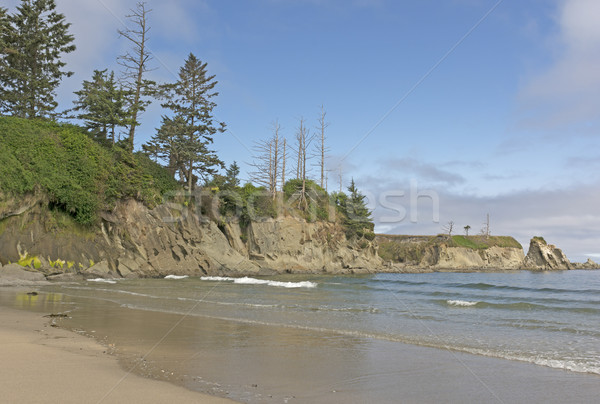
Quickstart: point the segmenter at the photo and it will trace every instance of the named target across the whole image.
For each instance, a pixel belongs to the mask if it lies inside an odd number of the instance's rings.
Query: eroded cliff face
[[[458,271],[499,270],[515,270],[521,268],[524,258],[523,250],[518,248],[502,247],[492,247],[479,250],[461,247],[450,247],[444,244],[439,245],[427,246],[421,259],[417,261],[407,261],[400,263],[393,263],[389,264],[389,269],[394,270],[412,272],[453,270]]]
[[[522,248],[493,246],[486,248],[475,248],[449,246],[446,237],[442,236],[433,237],[429,236],[390,236],[380,235],[376,238],[382,243],[388,243],[388,252],[394,256],[395,260],[387,262],[388,270],[402,272],[441,271],[445,270],[464,271],[493,270],[515,270],[519,269],[536,270],[567,270],[575,268],[561,250],[552,245],[547,245],[543,239],[535,237],[531,241],[527,256],[525,256]],[[594,263],[587,263],[581,268],[592,268]]]
[[[436,269],[519,269],[522,265],[524,258],[523,249],[503,247],[492,247],[485,249],[477,250],[460,247],[449,247],[443,246],[437,250],[437,255],[434,259],[434,264],[431,266]]]
[[[375,244],[364,239],[356,242],[348,242],[341,227],[335,223],[321,222],[310,223],[287,216],[261,222],[252,222],[248,230],[249,235],[248,244],[249,257],[262,266],[272,269],[284,268],[288,271],[320,271],[332,273],[363,272],[372,272],[378,270],[382,265],[382,261],[377,254]]]
[[[28,198],[22,204],[11,201],[9,213],[0,224],[0,262],[17,261],[26,255],[40,257],[41,269],[48,273],[81,273],[88,276],[156,277],[171,274],[196,276],[203,275],[245,275],[276,272],[368,272],[380,269],[381,261],[373,244],[364,240],[355,243],[347,241],[342,230],[332,222],[308,223],[300,219],[288,217],[253,223],[243,232],[237,223],[225,223],[218,225],[198,213],[194,208],[172,203],[159,206],[151,210],[135,200],[120,201],[112,212],[103,213],[101,222],[96,229],[79,229],[71,223],[65,227],[56,221],[56,214],[48,210],[42,198],[35,200]]]

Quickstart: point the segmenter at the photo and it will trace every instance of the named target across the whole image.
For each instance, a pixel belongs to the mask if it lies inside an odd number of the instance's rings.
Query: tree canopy
[[[126,98],[129,92],[117,85],[114,72],[107,73],[106,69],[104,70],[95,70],[91,81],[83,81],[82,89],[76,92],[78,99],[74,101],[75,106],[74,110],[79,111],[78,118],[85,121],[86,126],[94,135],[96,139],[102,142],[110,141],[113,145],[115,142],[115,135],[118,127],[125,127],[129,122],[128,113],[125,107]]]
[[[2,113],[25,118],[52,117],[58,104],[55,99],[55,92],[63,77],[71,76],[73,72],[63,70],[66,64],[62,59],[63,54],[75,51],[74,38],[69,32],[70,24],[65,22],[65,16],[55,11],[56,6],[54,0],[22,0],[15,14],[8,14],[5,9],[0,11],[1,45],[0,98],[2,102],[0,106]]]
[[[225,124],[214,120],[213,111],[217,104],[211,99],[219,94],[214,89],[217,83],[214,75],[209,76],[206,69],[207,64],[202,62],[194,55],[190,53],[184,64],[179,70],[178,81],[160,86],[166,100],[161,106],[172,111],[173,117],[164,116],[162,125],[158,132],[151,140],[146,149],[156,148],[161,157],[168,159],[168,166],[173,174],[178,173],[181,181],[191,190],[199,177],[206,179],[210,176],[216,174],[219,168],[224,168],[224,164],[218,157],[215,151],[209,149],[215,134],[224,131]]]

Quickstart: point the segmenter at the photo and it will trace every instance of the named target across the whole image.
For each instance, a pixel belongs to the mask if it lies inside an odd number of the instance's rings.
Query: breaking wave
[[[290,288],[313,288],[317,286],[317,283],[312,282],[308,281],[294,282],[286,282],[246,277],[238,278],[229,277],[212,276],[200,277],[200,279],[206,281],[212,281],[231,282],[236,284],[257,285],[264,285],[277,287]]]

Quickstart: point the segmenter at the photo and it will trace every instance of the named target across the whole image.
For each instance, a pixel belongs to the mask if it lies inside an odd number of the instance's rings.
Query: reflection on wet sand
[[[363,338],[356,338],[293,328],[256,325],[202,317],[188,316],[181,321],[180,315],[128,309],[123,316],[123,308],[111,303],[80,306],[73,318],[62,321],[62,325],[74,329],[93,330],[95,336],[115,346],[126,367],[135,367],[134,372],[182,384],[188,388],[252,402],[268,398],[278,401],[293,398],[299,391],[321,396],[332,392],[331,386],[336,384],[341,376],[345,379],[358,379],[365,368],[365,349],[360,347],[368,342]]]
[[[295,323],[301,317],[291,317],[287,325],[268,325],[248,319],[231,320],[206,317],[207,308],[193,302],[176,300],[197,309],[187,315],[129,308],[128,303],[115,303],[107,299],[40,292],[37,296],[20,293],[0,293],[0,304],[42,313],[68,313],[69,317],[55,320],[62,326],[95,337],[119,357],[123,367],[141,375],[182,385],[189,389],[227,397],[247,403],[277,403],[420,402],[487,402],[500,400],[506,402],[539,402],[594,401],[600,391],[597,376],[565,372],[524,363],[416,346],[370,337],[325,331]],[[265,311],[265,321],[270,321],[269,312]]]

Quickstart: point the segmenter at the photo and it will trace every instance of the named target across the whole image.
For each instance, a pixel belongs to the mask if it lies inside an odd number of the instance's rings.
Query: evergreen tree
[[[163,117],[163,122],[156,135],[152,137],[151,141],[146,144],[145,149],[153,151],[158,157],[167,161],[167,168],[172,175],[179,178],[180,183],[188,185],[197,183],[197,176],[193,174],[195,170],[206,180],[208,176],[217,174],[217,167],[222,167],[222,163],[215,154],[207,149],[205,143],[197,140],[197,137],[191,133],[191,128],[183,116],[179,115],[174,118]],[[190,171],[190,164],[193,169]]]
[[[349,195],[339,199],[343,204],[343,211],[345,215],[344,223],[347,230],[346,232],[349,237],[355,236],[362,237],[367,232],[372,232],[374,228],[371,217],[371,213],[366,206],[365,197],[357,188],[353,179],[352,179],[349,188],[348,186]]]
[[[121,127],[125,127],[129,121],[127,112],[125,108],[126,91],[117,86],[115,79],[114,72],[107,73],[107,69],[103,70],[95,70],[91,81],[84,81],[80,91],[74,92],[79,98],[73,103],[77,106],[74,109],[81,112],[77,117],[80,119],[85,120],[87,128],[92,131],[97,139],[102,142],[109,140],[113,145],[115,142],[115,136],[116,128]]]
[[[178,156],[177,166],[184,171],[183,175],[187,178],[188,189],[192,189],[195,183],[194,171],[204,178],[217,172],[217,168],[224,168],[223,164],[214,151],[210,150],[208,145],[212,144],[214,135],[218,132],[224,132],[225,124],[214,121],[212,112],[216,104],[211,99],[219,94],[213,90],[217,83],[214,76],[208,76],[206,69],[207,64],[202,62],[190,53],[179,73],[179,80],[174,83],[161,86],[168,100],[162,106],[174,112],[176,119],[180,122],[185,122],[185,127],[177,126],[178,134],[186,136],[185,143],[180,138],[179,142],[183,149]]]
[[[240,182],[239,178],[240,168],[236,161],[235,161],[227,168],[226,172],[225,181],[225,186],[229,188],[235,188],[239,186]]]
[[[150,150],[158,157],[167,161],[166,169],[175,177],[179,173],[180,180],[185,178],[184,169],[181,165],[184,141],[183,136],[187,126],[184,119],[180,117],[172,119],[163,115],[161,127],[157,131],[157,132],[147,144],[143,146],[143,149]]]
[[[72,76],[72,72],[61,70],[66,64],[61,59],[62,55],[75,50],[74,37],[68,32],[70,24],[65,22],[65,16],[55,11],[55,0],[21,0],[21,4],[14,15],[7,15],[5,10],[1,11],[3,52],[0,77],[0,95],[2,112],[25,118],[52,117],[57,104],[55,100],[55,91],[64,76]]]
[[[7,75],[7,55],[9,51],[7,41],[12,29],[10,25],[9,16],[6,8],[0,7],[0,97],[0,112],[5,111],[8,107],[5,100],[6,87],[8,80]]]

